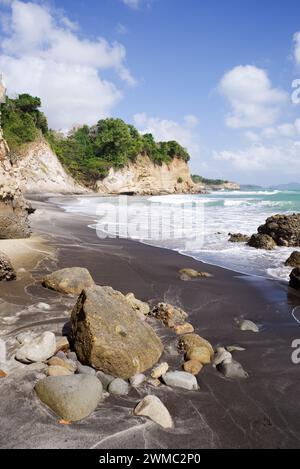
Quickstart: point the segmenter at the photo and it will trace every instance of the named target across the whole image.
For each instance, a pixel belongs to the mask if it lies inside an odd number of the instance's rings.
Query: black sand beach
[[[246,380],[231,380],[224,378],[213,366],[206,366],[198,376],[199,391],[186,391],[162,386],[156,389],[146,385],[121,398],[108,397],[89,418],[68,426],[60,425],[56,416],[38,401],[32,388],[38,375],[25,369],[0,380],[0,412],[1,416],[0,443],[1,448],[173,448],[300,448],[300,408],[298,400],[300,389],[300,366],[292,363],[292,341],[300,337],[300,326],[292,317],[292,309],[300,303],[300,298],[285,285],[278,282],[240,275],[224,269],[204,264],[166,249],[157,248],[124,239],[98,239],[95,231],[87,227],[88,218],[66,213],[49,201],[36,199],[32,204],[39,209],[32,218],[33,231],[44,238],[50,249],[35,268],[30,267],[32,277],[14,282],[0,284],[0,338],[8,342],[8,353],[14,351],[16,332],[30,329],[60,332],[70,315],[75,299],[46,290],[38,283],[42,275],[58,268],[80,266],[88,268],[96,283],[110,286],[124,293],[133,292],[137,298],[154,303],[163,301],[179,306],[189,313],[189,320],[194,326],[196,332],[210,341],[213,346],[237,344],[245,348],[243,352],[234,352],[234,356],[249,374]],[[174,430],[164,430],[148,420],[132,416],[132,411],[139,400],[148,393],[156,394],[168,408],[176,424]],[[152,318],[150,322],[162,339],[165,347],[164,357],[172,369],[180,369],[183,358],[176,350],[178,337]],[[188,267],[209,272],[213,277],[200,280],[184,282],[177,277],[179,269]],[[261,326],[260,333],[243,332],[238,329],[235,319],[248,318]],[[50,311],[40,311],[37,305],[40,301],[51,305]]]

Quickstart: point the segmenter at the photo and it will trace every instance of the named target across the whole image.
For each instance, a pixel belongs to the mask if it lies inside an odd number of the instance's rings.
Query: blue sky
[[[65,129],[75,124],[92,123],[98,119],[111,115],[133,123],[142,131],[152,131],[157,139],[176,139],[188,148],[192,156],[190,165],[193,172],[210,177],[221,177],[246,183],[270,184],[300,180],[300,104],[291,103],[292,81],[300,76],[300,1],[258,0],[92,0],[86,1],[66,0],[38,1],[0,0],[1,33],[0,67],[10,94],[27,91],[42,97],[45,111],[53,127]]]

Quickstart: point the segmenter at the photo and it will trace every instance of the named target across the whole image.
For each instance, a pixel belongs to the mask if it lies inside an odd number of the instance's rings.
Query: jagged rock
[[[130,378],[129,381],[131,386],[136,388],[137,387],[138,387],[146,381],[146,376],[144,374],[140,373],[141,374],[137,374]]]
[[[98,371],[96,374],[97,378],[99,379],[102,384],[104,390],[107,391],[108,388],[110,384],[115,378],[116,377],[107,374],[101,371]]]
[[[270,236],[278,246],[300,246],[300,213],[288,215],[278,214],[270,217],[266,220],[265,224],[261,225],[258,229],[258,233]]]
[[[242,365],[234,360],[230,361],[232,362],[222,362],[218,367],[218,369],[225,377],[233,379],[244,379],[248,377],[249,376],[247,372],[243,369]]]
[[[69,359],[63,359],[56,356],[55,356],[51,358],[47,362],[49,366],[56,366],[63,367],[72,373],[75,373],[76,369],[77,371],[77,367],[76,363]]]
[[[202,363],[201,363],[197,360],[192,359],[185,362],[184,361],[183,367],[184,371],[189,373],[193,375],[198,375],[201,371],[203,367]]]
[[[11,263],[9,258],[4,253],[0,251],[0,281],[4,280],[9,281],[16,279],[16,274],[14,269]]]
[[[85,289],[93,286],[94,282],[88,270],[84,268],[78,267],[74,267],[72,268],[67,268],[56,271],[46,276],[42,281],[42,285],[47,288],[63,293],[67,293],[71,294],[78,295]]]
[[[164,362],[159,364],[155,367],[154,367],[151,373],[151,377],[154,379],[158,379],[159,378],[168,371],[169,367],[168,363]]]
[[[211,361],[211,352],[205,345],[198,347],[190,347],[187,352],[185,357],[189,360],[195,360],[199,362],[203,365],[209,364]]]
[[[180,277],[180,279],[185,281],[200,278],[207,278],[212,277],[212,274],[210,274],[206,272],[200,272],[193,269],[185,268],[186,269],[182,269],[179,271]]]
[[[249,320],[242,320],[238,323],[240,331],[248,331],[255,332],[255,333],[259,332],[259,329],[257,325],[253,322]]]
[[[134,414],[138,416],[144,416],[149,418],[153,421],[161,426],[166,429],[173,427],[173,422],[170,414],[168,410],[158,397],[151,395],[144,398],[136,407],[134,410]]]
[[[80,362],[91,366],[96,369],[101,370],[116,377],[127,379],[136,374],[151,368],[159,359],[163,350],[163,345],[154,331],[150,326],[139,319],[123,295],[109,287],[94,286],[83,291],[79,297],[71,315],[72,339],[76,353]]]
[[[54,366],[49,366],[47,370],[46,371],[47,376],[68,376],[73,375],[73,372],[66,368],[67,367],[56,365],[52,365]]]
[[[290,275],[290,280],[289,284],[290,286],[291,287],[298,290],[300,289],[300,268],[297,268],[293,269]]]
[[[137,299],[133,293],[128,293],[125,297],[131,306],[136,312],[140,313],[145,316],[147,316],[148,315],[150,311],[150,307],[149,304],[138,299]]]
[[[214,355],[214,351],[212,346],[207,340],[196,334],[192,333],[190,334],[186,334],[181,337],[178,342],[178,346],[179,350],[185,353],[187,353],[193,349],[199,347],[206,347],[209,351],[212,359]]]
[[[42,362],[47,360],[55,354],[56,347],[56,343],[55,336],[52,332],[47,331],[39,335],[30,334],[23,334],[18,336],[17,340],[21,342],[22,346],[18,350],[16,354],[16,359],[24,363],[38,362]]]
[[[250,239],[251,238],[247,235],[240,233],[229,233],[229,242],[235,243],[248,242]]]
[[[108,387],[108,391],[110,394],[117,395],[127,395],[129,392],[129,387],[128,383],[124,380],[120,378],[116,378],[110,383]]]
[[[286,261],[285,264],[287,266],[296,267],[300,267],[300,252],[298,251],[294,251],[289,257]]]
[[[151,315],[160,320],[161,320],[166,327],[174,328],[175,325],[184,324],[188,316],[188,314],[180,308],[174,306],[166,303],[159,303],[151,309]]]
[[[277,246],[275,241],[274,241],[272,237],[266,234],[253,234],[250,239],[248,243],[248,245],[257,249],[273,250]]]
[[[90,415],[96,408],[102,397],[102,387],[101,383],[96,377],[87,375],[70,375],[72,376],[48,377],[39,381],[35,386],[35,390],[40,400],[55,412],[59,416],[64,419],[71,421],[78,421]]]
[[[184,371],[175,371],[173,372],[168,372],[162,376],[164,383],[171,387],[178,387],[183,389],[192,390],[197,390],[198,386],[196,378],[191,374]]]

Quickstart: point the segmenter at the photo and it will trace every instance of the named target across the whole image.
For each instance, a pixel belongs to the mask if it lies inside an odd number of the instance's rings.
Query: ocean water
[[[91,215],[94,221],[89,227],[97,230],[100,237],[115,236],[130,238],[149,244],[179,251],[184,254],[207,263],[224,267],[239,272],[288,281],[291,269],[283,265],[294,248],[279,247],[272,251],[257,250],[242,243],[229,243],[227,234],[239,232],[250,235],[256,232],[259,225],[263,223],[269,216],[279,213],[287,214],[300,212],[300,191],[288,191],[266,190],[264,191],[219,191],[204,195],[173,195],[146,197],[81,197],[64,205],[65,210]]]

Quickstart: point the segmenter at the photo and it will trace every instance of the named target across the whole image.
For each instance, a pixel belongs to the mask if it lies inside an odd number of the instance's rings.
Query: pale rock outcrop
[[[105,194],[131,194],[148,195],[166,193],[195,193],[199,191],[197,185],[192,182],[188,164],[182,158],[174,158],[170,163],[154,164],[152,160],[146,155],[139,155],[135,162],[130,163],[123,168],[119,169],[111,168],[107,177],[102,180],[97,182],[97,192]]]

